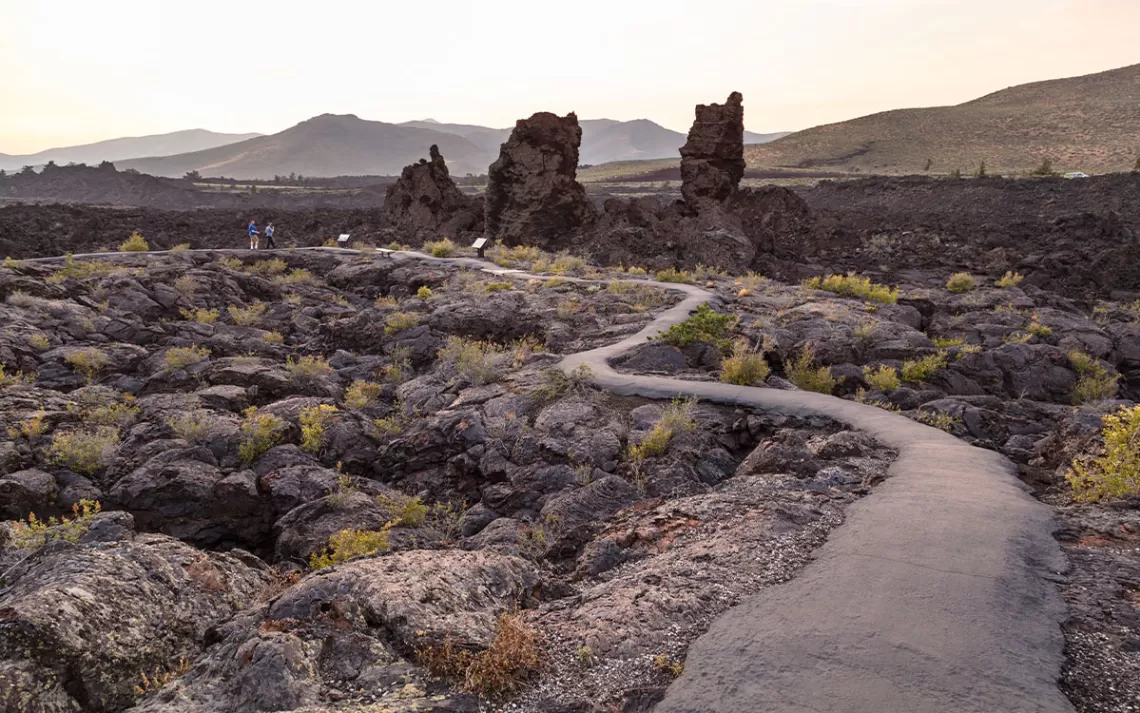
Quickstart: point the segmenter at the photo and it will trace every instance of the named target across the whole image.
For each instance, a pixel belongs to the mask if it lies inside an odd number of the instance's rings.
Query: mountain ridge
[[[746,147],[745,156],[750,167],[825,168],[868,173],[975,172],[983,161],[988,171],[1026,172],[1049,160],[1055,170],[1098,172],[1131,170],[1140,151],[1140,64],[1087,75],[1033,82],[1003,89],[955,106],[897,109],[806,129],[764,145]]]
[[[58,164],[77,163],[95,164],[105,161],[114,161],[146,156],[165,156],[212,148],[254,138],[262,135],[255,133],[236,134],[216,132],[203,129],[189,129],[159,134],[121,137],[84,144],[46,149],[32,154],[0,154],[0,169],[18,170],[27,165],[39,166],[52,161]]]

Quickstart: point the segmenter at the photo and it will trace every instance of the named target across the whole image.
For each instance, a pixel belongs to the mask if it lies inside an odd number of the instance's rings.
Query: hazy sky
[[[1015,84],[1103,70],[1140,62],[1140,0],[579,0],[555,3],[538,0],[371,0],[364,2],[85,0],[0,0],[0,153],[20,153],[114,137],[199,128],[231,132],[275,132],[319,113],[353,113],[370,120],[399,121],[429,117],[444,121],[505,126],[536,111],[577,112],[581,118],[652,119],[675,130],[687,131],[695,104],[722,101],[732,89],[744,93],[747,127],[754,131],[791,130],[893,108],[957,103]]]

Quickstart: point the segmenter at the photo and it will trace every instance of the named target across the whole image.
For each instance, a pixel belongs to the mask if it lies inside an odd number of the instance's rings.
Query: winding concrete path
[[[899,451],[887,481],[848,509],[845,524],[834,531],[799,577],[762,591],[722,614],[689,650],[684,671],[655,710],[659,713],[958,713],[1073,712],[1073,707],[1056,686],[1062,660],[1064,607],[1053,581],[1066,565],[1054,538],[1052,511],[1031,497],[1015,476],[1014,466],[999,454],[973,447],[945,433],[892,412],[826,395],[616,373],[609,361],[684,319],[700,304],[718,299],[698,286],[635,280],[686,295],[639,332],[611,345],[566,357],[559,366],[568,374],[585,363],[599,386],[615,394],[660,398],[694,396],[706,401],[788,414],[826,416],[864,431]],[[510,277],[546,279],[467,258],[442,259],[400,251],[394,257],[467,266]]]

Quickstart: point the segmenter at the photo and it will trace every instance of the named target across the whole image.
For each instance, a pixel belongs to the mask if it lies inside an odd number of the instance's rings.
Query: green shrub
[[[141,252],[149,250],[149,245],[140,233],[136,231],[131,233],[127,240],[122,243],[119,248],[119,252]]]
[[[422,300],[426,300],[432,297],[433,293],[430,287],[424,285],[419,288],[416,293],[417,298]]]
[[[506,356],[504,348],[491,342],[470,340],[455,336],[449,336],[445,345],[438,353],[438,358],[442,363],[453,367],[459,376],[476,385],[486,384],[496,382],[502,378],[502,366]]]
[[[543,253],[539,248],[530,246],[517,246],[513,247],[495,246],[486,254],[494,263],[502,267],[514,268],[524,264],[532,262],[543,257]]]
[[[14,522],[13,543],[20,548],[37,548],[53,541],[65,541],[77,544],[80,539],[89,529],[96,516],[101,512],[101,505],[98,501],[83,499],[72,505],[72,517],[50,518],[46,521],[39,520],[32,511],[26,520]]]
[[[312,380],[331,375],[334,371],[324,357],[309,355],[304,355],[295,360],[291,356],[287,357],[286,368],[291,374],[294,380]]]
[[[188,252],[191,248],[190,243],[180,243],[171,247],[170,251],[177,254],[184,253]]]
[[[209,349],[193,345],[190,347],[175,347],[168,350],[164,356],[164,366],[167,371],[173,371],[186,368],[192,365],[199,363],[208,359],[212,353]]]
[[[807,289],[821,290],[848,297],[856,297],[876,302],[895,305],[901,293],[897,288],[893,289],[887,286],[871,282],[869,278],[857,276],[854,272],[846,275],[837,275],[833,274],[809,279],[802,285]]]
[[[262,335],[262,340],[268,344],[282,344],[285,338],[279,331],[269,331]]]
[[[51,347],[49,338],[43,334],[34,334],[29,339],[29,346],[40,352],[45,351]]]
[[[684,348],[697,341],[710,343],[727,352],[732,345],[729,335],[736,322],[736,318],[731,315],[718,313],[706,304],[701,304],[692,316],[680,323],[672,326],[660,335],[659,339],[679,348]]]
[[[938,370],[945,367],[949,359],[945,352],[938,352],[919,359],[913,359],[904,361],[901,372],[902,380],[908,383],[924,383],[936,374]]]
[[[180,309],[181,316],[188,321],[192,321],[204,324],[212,324],[216,322],[219,316],[219,310],[215,309],[196,308],[188,309]]]
[[[455,243],[447,237],[439,241],[429,241],[424,243],[424,250],[433,257],[440,258],[446,258],[451,257],[455,254],[457,247]]]
[[[746,339],[739,339],[734,344],[731,356],[721,362],[722,373],[719,381],[745,386],[752,386],[763,383],[770,374],[770,369],[763,354],[757,350],[751,348]]]
[[[1019,285],[1024,278],[1024,276],[1019,273],[1008,271],[1003,275],[1004,276],[995,282],[996,286],[1003,289]]]
[[[413,313],[395,312],[387,316],[385,323],[385,333],[390,335],[399,333],[415,327],[419,325],[419,316]]]
[[[246,307],[240,307],[233,305],[227,306],[227,311],[235,325],[242,326],[250,326],[256,323],[266,310],[266,304],[257,302]]]
[[[328,544],[323,552],[313,554],[310,558],[310,568],[320,569],[353,559],[372,555],[389,547],[389,532],[393,523],[387,523],[378,531],[351,529],[341,530],[330,537]]]
[[[239,456],[244,463],[250,463],[272,448],[280,443],[286,425],[283,420],[271,414],[258,413],[257,407],[249,407],[243,413],[244,418],[240,428],[242,436],[242,441],[239,447]]]
[[[65,258],[64,267],[54,273],[47,281],[57,283],[69,278],[73,278],[79,280],[106,275],[118,268],[114,265],[100,260],[92,260],[85,262],[76,262],[70,253]]]
[[[1097,359],[1085,353],[1076,350],[1069,352],[1068,357],[1074,369],[1080,375],[1074,388],[1072,399],[1073,403],[1077,405],[1088,402],[1112,398],[1117,394],[1117,382],[1121,376],[1112,373]]]
[[[1052,335],[1053,331],[1050,327],[1041,324],[1038,320],[1035,315],[1033,319],[1024,329],[1029,333],[1039,338],[1043,338]]]
[[[236,257],[226,256],[228,257],[223,257],[218,260],[219,265],[225,268],[233,270],[238,270],[242,268],[243,264],[242,260]]]
[[[897,369],[883,365],[874,370],[869,366],[863,366],[864,379],[873,389],[883,392],[887,392],[901,387],[901,383]]]
[[[105,426],[92,430],[81,430],[62,432],[56,432],[53,436],[48,455],[53,462],[75,472],[87,475],[92,475],[103,469],[119,444],[119,431],[117,427]]]
[[[960,420],[946,413],[938,411],[926,410],[928,411],[919,411],[914,414],[914,419],[920,422],[942,430],[948,433],[952,433],[954,425],[960,422]]]
[[[275,285],[280,286],[311,283],[315,281],[311,271],[304,269],[296,269],[286,274],[280,274],[273,277],[271,282]]]
[[[373,402],[378,398],[382,391],[383,387],[381,384],[358,379],[352,382],[345,392],[344,399],[344,403],[347,407],[355,409],[360,409],[364,408]]]
[[[65,358],[65,362],[75,370],[83,374],[88,383],[92,382],[100,371],[110,362],[108,356],[99,349],[92,347],[87,347],[68,354]]]
[[[656,280],[659,282],[674,283],[692,283],[694,278],[691,273],[684,271],[680,271],[674,268],[656,272]]]
[[[1140,450],[1137,446],[1140,441],[1140,406],[1135,406],[1102,416],[1101,453],[1097,457],[1083,456],[1074,460],[1066,476],[1076,499],[1082,501],[1094,501],[1140,495]]]
[[[336,407],[328,404],[321,404],[315,406],[303,408],[300,412],[299,419],[302,437],[300,446],[302,450],[312,453],[318,453],[322,450],[325,429],[329,421],[337,411]]]
[[[827,394],[831,394],[838,383],[828,367],[815,364],[814,350],[809,346],[802,349],[799,355],[789,363],[786,370],[788,379],[802,390]]]
[[[968,273],[960,272],[952,275],[949,279],[946,285],[947,289],[953,293],[963,293],[967,292],[975,287],[975,280]]]
[[[513,287],[512,283],[503,281],[499,281],[495,282],[490,282],[485,284],[483,288],[485,292],[492,293],[511,290]]]

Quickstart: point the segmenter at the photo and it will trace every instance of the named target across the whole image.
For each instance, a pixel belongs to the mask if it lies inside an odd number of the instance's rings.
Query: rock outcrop
[[[413,236],[425,232],[453,235],[460,232],[481,230],[482,210],[479,199],[463,194],[450,177],[446,164],[436,145],[430,146],[430,160],[422,159],[417,163],[405,167],[398,181],[388,187],[384,205],[384,215],[394,227]]]
[[[485,228],[487,236],[506,245],[534,245],[550,251],[569,247],[572,237],[594,221],[595,211],[582,186],[575,180],[582,132],[574,112],[561,118],[547,111],[518,121],[508,141],[502,145],[499,158],[489,167],[485,206]]]
[[[708,200],[723,202],[734,195],[746,169],[743,155],[743,117],[742,94],[734,91],[724,104],[697,105],[696,118],[689,132],[686,144],[680,150],[681,156],[682,196],[690,206],[696,208]]]

